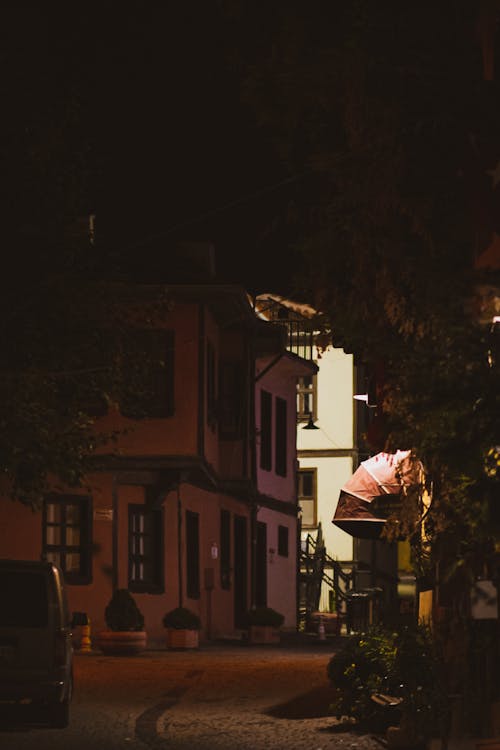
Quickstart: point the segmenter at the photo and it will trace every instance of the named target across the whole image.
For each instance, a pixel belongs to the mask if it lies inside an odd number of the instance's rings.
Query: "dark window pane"
[[[313,472],[300,472],[301,482],[301,495],[305,497],[313,497],[313,490],[314,476]]]
[[[288,557],[288,527],[280,525],[278,527],[278,554],[282,556]]]
[[[275,465],[276,474],[285,477],[287,473],[287,404],[285,400],[278,397],[276,399],[276,424],[275,447],[275,457],[276,467]]]
[[[267,524],[261,522],[257,522],[256,557],[256,571],[255,594],[255,602],[256,606],[267,606]]]
[[[248,609],[248,540],[247,519],[242,516],[234,516],[234,547],[233,551],[234,569],[234,624],[236,628],[244,628]]]
[[[220,521],[220,576],[221,588],[226,589],[230,589],[230,564],[231,556],[230,523],[230,512],[226,510],[221,510]]]
[[[245,424],[246,404],[241,367],[238,363],[230,362],[222,362],[220,366],[219,401],[219,436],[223,439],[236,439],[242,436]]]
[[[260,463],[261,468],[265,470],[271,470],[272,466],[272,395],[265,390],[261,390],[260,426],[261,432],[260,438],[261,440]]]

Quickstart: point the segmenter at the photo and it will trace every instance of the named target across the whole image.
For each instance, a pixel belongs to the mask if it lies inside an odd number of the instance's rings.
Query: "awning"
[[[412,459],[410,451],[398,451],[394,454],[380,453],[362,462],[350,479],[342,486],[332,523],[356,538],[377,539],[384,528],[385,521],[394,503],[383,502],[388,499],[397,500],[404,486],[410,486],[419,483],[421,465]]]

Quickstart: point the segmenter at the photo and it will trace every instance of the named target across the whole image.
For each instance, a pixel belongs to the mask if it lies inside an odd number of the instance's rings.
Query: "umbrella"
[[[420,463],[411,459],[411,451],[398,451],[394,454],[382,452],[362,462],[349,480],[342,486],[337,506],[332,522],[337,526],[351,535],[358,538],[375,539],[379,537],[385,523],[385,515],[379,504],[375,502],[377,498],[392,496],[395,501],[403,488],[420,482]]]

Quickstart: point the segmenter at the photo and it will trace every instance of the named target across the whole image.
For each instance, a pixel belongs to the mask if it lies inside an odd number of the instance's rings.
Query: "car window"
[[[42,628],[48,625],[48,610],[46,577],[43,572],[29,571],[15,571],[1,570],[0,575],[0,600],[2,604],[0,611],[0,626],[7,627],[21,627]]]

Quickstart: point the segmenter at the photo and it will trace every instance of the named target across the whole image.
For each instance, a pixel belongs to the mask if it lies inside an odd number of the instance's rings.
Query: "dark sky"
[[[115,4],[55,5],[47,8],[35,3],[3,10],[3,75],[5,99],[10,106],[2,127],[25,158],[32,150],[48,185],[57,183],[60,169],[81,199],[81,213],[96,212],[103,252],[125,264],[161,266],[168,250],[178,239],[213,242],[221,280],[268,286],[283,276],[269,232],[294,189],[287,170],[277,157],[269,136],[258,130],[252,110],[242,102],[241,67],[215,0],[176,2]],[[19,164],[8,144],[7,160],[12,157],[12,180],[18,181],[19,205],[25,198],[27,181],[20,176]],[[259,27],[249,30],[245,55],[261,43]]]
[[[98,217],[110,222],[113,241],[140,248],[141,257],[149,257],[161,267],[166,248],[178,239],[213,242],[216,250],[217,268],[222,281],[240,281],[250,287],[273,282],[278,270],[278,254],[266,239],[276,215],[289,199],[288,173],[278,159],[269,137],[256,127],[255,114],[242,100],[242,59],[235,57],[228,26],[217,12],[217,2],[193,2],[137,4],[134,10],[127,6],[120,19],[107,19],[109,34],[103,25],[96,56],[96,88],[100,97],[97,131],[103,172],[96,208]],[[258,30],[249,31],[247,52],[259,43]],[[260,263],[262,276],[256,276]]]

